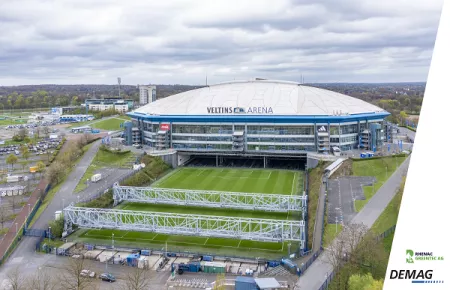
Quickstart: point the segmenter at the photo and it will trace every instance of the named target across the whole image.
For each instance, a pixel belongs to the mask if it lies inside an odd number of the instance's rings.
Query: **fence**
[[[33,218],[36,213],[42,202],[40,198],[35,204],[32,210],[26,219],[24,224],[18,230],[16,235],[14,239],[9,246],[0,260],[0,265],[2,265],[13,251],[21,239],[24,234],[26,228]],[[45,190],[48,191],[49,187],[48,185]]]
[[[320,286],[318,290],[324,290],[328,288],[328,286],[331,282],[335,275],[335,271],[332,271],[327,277],[324,283]],[[395,232],[396,226],[397,225],[393,225],[393,226],[381,234],[376,237],[377,242],[378,241],[385,238],[389,235]]]

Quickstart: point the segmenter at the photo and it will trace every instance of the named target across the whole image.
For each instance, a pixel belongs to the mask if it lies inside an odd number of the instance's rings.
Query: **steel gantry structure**
[[[158,204],[165,204],[221,208],[228,208],[277,212],[301,211],[305,212],[307,205],[307,195],[301,195],[264,194],[260,193],[244,193],[200,190],[173,189],[149,187],[139,187],[115,186],[113,190],[114,206],[123,201]]]
[[[288,241],[299,242],[302,249],[304,248],[305,234],[305,221],[258,219],[234,217],[181,214],[138,211],[89,208],[69,206],[64,209],[65,231],[69,234],[72,230],[72,225],[76,225],[81,228],[111,229],[131,231],[152,232],[168,234],[213,237],[219,237],[246,240],[279,242]]]

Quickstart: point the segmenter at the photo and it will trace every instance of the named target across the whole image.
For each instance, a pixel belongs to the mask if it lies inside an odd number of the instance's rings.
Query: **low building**
[[[85,102],[85,107],[88,107],[88,109],[94,111],[98,111],[115,110],[122,113],[133,109],[134,107],[134,101],[131,99],[107,98],[109,99],[87,99]]]
[[[59,121],[62,122],[81,122],[94,120],[94,116],[92,115],[76,114],[78,115],[63,115],[59,116]]]

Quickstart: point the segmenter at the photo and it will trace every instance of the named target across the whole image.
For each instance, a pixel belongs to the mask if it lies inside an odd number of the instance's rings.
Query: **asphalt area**
[[[352,220],[356,213],[354,205],[354,200],[365,200],[363,189],[363,186],[370,186],[376,181],[374,177],[360,177],[352,176],[350,177],[338,177],[338,178],[329,180],[328,195],[328,214],[327,216],[329,224],[343,223],[345,224]]]

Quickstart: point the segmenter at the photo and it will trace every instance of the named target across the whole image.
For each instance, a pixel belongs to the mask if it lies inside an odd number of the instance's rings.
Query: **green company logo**
[[[431,252],[414,252],[413,250],[409,249],[407,249],[406,252],[406,263],[414,263],[414,261],[443,261],[445,257],[441,256],[436,256]]]
[[[414,251],[412,250],[406,250],[406,262],[409,263],[414,263]]]

